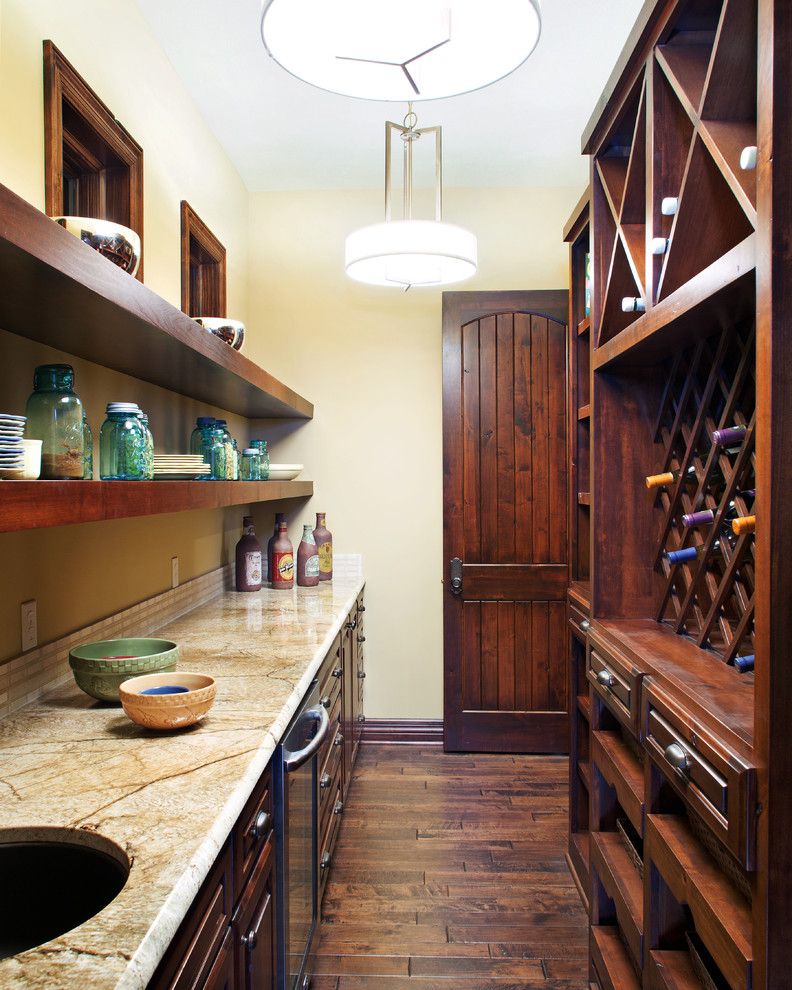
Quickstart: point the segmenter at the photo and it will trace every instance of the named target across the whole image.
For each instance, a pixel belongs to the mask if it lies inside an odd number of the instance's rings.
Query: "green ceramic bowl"
[[[179,647],[172,641],[149,638],[127,638],[85,644],[69,652],[69,662],[77,684],[84,692],[98,700],[119,703],[119,685],[124,681],[140,675],[175,670],[179,657]]]

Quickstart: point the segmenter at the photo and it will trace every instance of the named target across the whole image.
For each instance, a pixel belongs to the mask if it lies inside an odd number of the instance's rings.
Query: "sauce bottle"
[[[283,519],[278,526],[278,531],[274,540],[271,557],[270,586],[276,590],[291,590],[294,585],[294,557],[293,546],[287,535],[287,523]]]
[[[316,513],[316,527],[312,533],[316,544],[319,561],[319,581],[331,581],[333,573],[333,552],[332,535],[327,529],[325,523],[326,513]]]
[[[275,514],[275,520],[273,534],[270,538],[267,545],[267,573],[266,578],[270,582],[273,571],[272,564],[272,553],[273,547],[278,535],[279,527],[280,523],[285,520],[285,514],[281,512]]]
[[[255,535],[253,520],[251,516],[245,516],[243,520],[243,534],[236,547],[236,591],[241,592],[254,592],[260,590],[262,586],[262,553],[260,544]]]
[[[298,548],[297,561],[297,584],[301,587],[314,587],[318,585],[320,578],[320,562],[314,537],[310,525],[305,523],[301,541]]]

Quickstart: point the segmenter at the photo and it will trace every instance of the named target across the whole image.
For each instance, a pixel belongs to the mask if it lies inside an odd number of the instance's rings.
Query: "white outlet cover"
[[[21,604],[21,644],[22,652],[26,652],[33,649],[38,645],[37,626],[37,604],[36,600],[30,600]]]

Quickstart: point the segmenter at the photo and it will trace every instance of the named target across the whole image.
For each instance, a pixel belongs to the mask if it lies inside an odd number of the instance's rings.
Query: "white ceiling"
[[[402,120],[407,106],[346,98],[321,91],[290,76],[267,56],[259,35],[261,0],[137,0],[139,7],[200,110],[251,191],[380,187],[383,181],[383,120]],[[642,0],[544,0],[542,38],[529,60],[507,78],[483,90],[453,98],[416,104],[419,123],[443,125],[445,186],[561,186],[586,184],[586,166],[580,155],[580,136],[642,5]]]

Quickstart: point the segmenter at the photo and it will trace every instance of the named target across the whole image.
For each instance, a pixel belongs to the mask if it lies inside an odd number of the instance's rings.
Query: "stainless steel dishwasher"
[[[319,776],[318,755],[329,729],[329,715],[320,703],[318,682],[314,681],[299,710],[294,717],[276,750],[273,767],[277,848],[277,876],[278,950],[277,983],[279,990],[306,990],[310,986],[312,949],[319,922],[318,898],[319,894]]]

